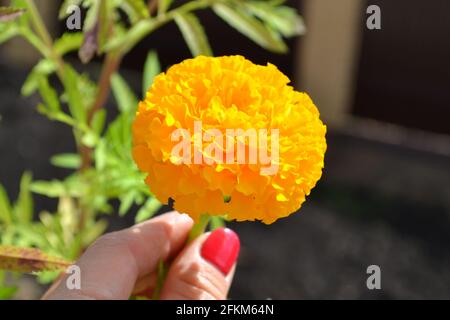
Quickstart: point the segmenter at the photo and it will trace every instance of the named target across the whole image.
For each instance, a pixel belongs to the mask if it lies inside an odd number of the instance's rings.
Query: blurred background
[[[308,31],[304,37],[289,40],[290,53],[286,55],[270,54],[236,32],[208,11],[198,14],[209,36],[215,55],[242,54],[256,63],[273,63],[292,79],[296,88],[309,93],[319,108],[324,121],[328,126],[328,148],[323,176],[300,212],[277,222],[269,227],[259,223],[230,224],[241,235],[242,251],[230,298],[259,299],[387,299],[450,298],[450,112],[450,3],[446,0],[398,0],[394,1],[356,0],[288,0],[288,4],[299,9],[304,18]],[[76,151],[70,129],[56,122],[50,122],[34,110],[38,98],[25,99],[20,96],[20,88],[38,56],[20,39],[0,47],[0,180],[11,198],[17,197],[20,175],[26,170],[32,170],[35,179],[63,178],[68,172],[51,166],[48,160],[54,154]],[[163,66],[167,67],[191,56],[176,26],[173,22],[152,35],[131,52],[125,61],[121,72],[138,93],[142,67],[149,48],[157,50]],[[45,15],[48,27],[57,35],[65,26],[55,19],[60,1],[40,0],[38,4]],[[373,3],[381,7],[381,30],[368,30],[366,8]],[[381,290],[368,290],[366,286],[368,265],[378,265],[381,269]],[[37,297],[42,289],[25,278],[17,298]],[[111,217],[109,230],[121,229],[134,223],[131,215],[124,219]],[[36,196],[36,211],[55,207],[55,201]],[[94,64],[93,73],[98,72]]]

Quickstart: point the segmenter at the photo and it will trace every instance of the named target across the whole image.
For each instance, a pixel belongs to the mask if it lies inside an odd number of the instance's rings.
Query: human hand
[[[157,277],[156,271],[160,260],[169,261],[173,259],[160,296],[161,299],[187,300],[200,299],[226,299],[233,277],[240,246],[239,239],[235,233],[228,229],[219,229],[211,233],[204,234],[194,240],[185,247],[189,232],[194,224],[189,216],[175,212],[171,212],[130,228],[102,236],[84,253],[76,264],[81,269],[81,290],[69,290],[66,285],[66,274],[44,295],[43,299],[96,299],[100,300],[111,299],[128,299],[131,295],[144,292],[149,293],[155,288]]]

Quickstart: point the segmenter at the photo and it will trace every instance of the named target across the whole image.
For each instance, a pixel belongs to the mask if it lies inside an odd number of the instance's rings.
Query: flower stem
[[[210,217],[208,214],[204,214],[200,216],[200,220],[195,224],[194,225],[190,232],[188,239],[188,243],[189,243],[194,240],[199,236],[205,232],[206,228],[209,223],[210,219]]]
[[[159,262],[157,270],[157,279],[156,286],[152,294],[152,300],[159,300],[160,298],[161,291],[165,281],[168,271],[168,267],[165,262],[161,259]]]

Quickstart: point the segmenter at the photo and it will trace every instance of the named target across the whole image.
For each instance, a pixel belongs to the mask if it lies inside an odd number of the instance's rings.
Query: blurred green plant
[[[36,109],[49,119],[67,124],[72,130],[78,153],[54,155],[49,161],[55,166],[73,170],[65,180],[33,181],[31,173],[27,172],[22,175],[19,194],[16,202],[11,202],[4,187],[0,184],[0,270],[0,289],[0,300],[12,297],[17,290],[18,273],[35,272],[42,283],[50,283],[72,261],[76,260],[86,247],[106,231],[107,224],[101,215],[113,213],[111,200],[117,199],[121,202],[117,213],[122,216],[127,214],[134,205],[140,207],[134,219],[138,222],[148,219],[158,211],[161,205],[150,193],[131,157],[131,125],[139,99],[118,72],[122,59],[142,40],[162,26],[173,21],[177,24],[193,56],[213,54],[206,32],[195,13],[202,9],[211,9],[228,24],[265,49],[279,53],[288,51],[282,37],[298,36],[305,31],[302,19],[293,8],[285,6],[283,0],[197,0],[187,1],[161,0],[65,0],[60,7],[59,19],[63,20],[69,18],[71,5],[81,6],[86,13],[82,31],[64,33],[55,40],[51,37],[33,0],[12,0],[9,7],[0,7],[0,44],[16,36],[22,36],[43,56],[29,74],[21,90],[23,96],[40,95],[41,100]],[[94,81],[86,71],[78,70],[67,60],[66,55],[77,50],[80,60],[86,65],[96,56],[104,56],[100,77]],[[146,92],[161,69],[156,51],[150,51],[144,66],[141,97]],[[44,211],[35,216],[32,193],[57,199],[58,205],[54,212]],[[105,106],[111,90],[118,107],[118,116],[107,125]],[[211,228],[220,227],[224,222],[216,217],[211,223]]]

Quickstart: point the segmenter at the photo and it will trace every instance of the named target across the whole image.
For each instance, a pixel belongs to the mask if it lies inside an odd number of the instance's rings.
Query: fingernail
[[[201,254],[203,258],[215,266],[226,275],[227,275],[237,259],[240,248],[240,242],[239,238],[235,232],[229,229],[220,228],[212,232],[206,240],[201,249]]]

